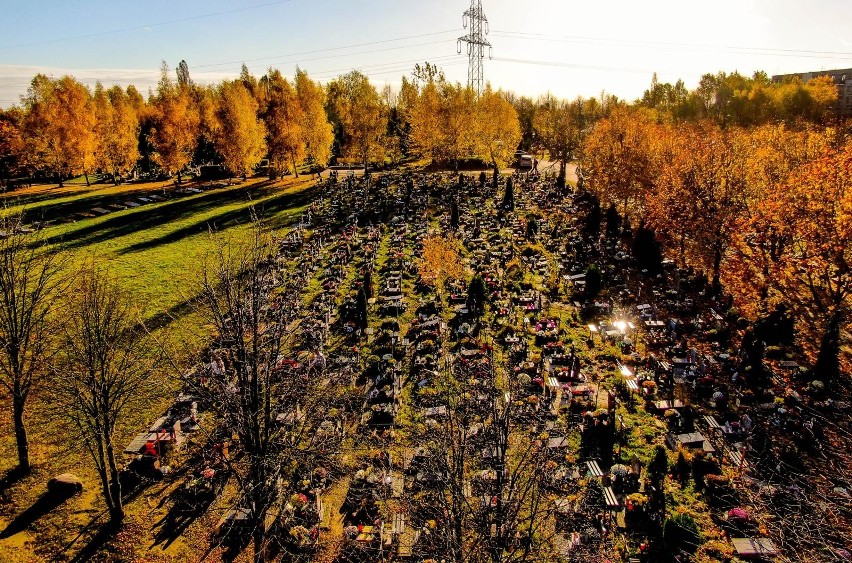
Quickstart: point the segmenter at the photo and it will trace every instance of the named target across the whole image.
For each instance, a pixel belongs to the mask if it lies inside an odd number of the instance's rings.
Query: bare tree
[[[92,459],[101,481],[103,492],[112,523],[120,523],[124,517],[119,471],[113,440],[117,425],[140,396],[144,384],[152,372],[152,358],[146,345],[147,333],[137,319],[136,310],[121,287],[94,264],[88,264],[75,282],[65,309],[61,351],[54,362],[53,370],[57,404],[61,406],[62,413],[72,421]]]
[[[432,546],[438,547],[455,562],[478,562],[539,561],[550,555],[548,542],[542,540],[552,535],[553,505],[542,486],[541,476],[546,462],[546,449],[528,434],[529,421],[520,421],[511,386],[498,385],[491,359],[485,356],[472,360],[456,358],[450,374],[442,375],[436,383],[438,403],[445,408],[437,421],[427,422],[419,440],[426,452],[423,469],[438,483],[438,489],[429,495],[416,492],[412,502],[414,506],[432,504],[433,517],[445,523],[433,533]]]
[[[216,331],[211,362],[202,371],[205,376],[187,382],[193,390],[212,406],[228,433],[238,436],[242,457],[233,456],[228,462],[240,489],[239,508],[247,511],[251,522],[255,561],[263,561],[267,556],[271,531],[283,516],[276,511],[285,483],[292,483],[294,475],[303,469],[325,464],[338,448],[328,431],[327,408],[332,382],[326,372],[326,362],[321,350],[322,337],[304,333],[300,297],[305,284],[297,277],[288,284],[281,285],[274,266],[277,249],[274,239],[265,232],[261,224],[255,223],[246,242],[220,240],[203,269],[198,308]],[[301,357],[296,355],[300,344],[304,344]]]
[[[45,364],[51,349],[49,343],[51,339],[50,318],[62,280],[59,274],[62,267],[62,257],[44,246],[41,233],[24,227],[21,215],[0,219],[0,383],[10,394],[19,470],[22,474],[29,474],[30,468],[29,443],[24,419],[26,403],[30,393],[45,373]]]

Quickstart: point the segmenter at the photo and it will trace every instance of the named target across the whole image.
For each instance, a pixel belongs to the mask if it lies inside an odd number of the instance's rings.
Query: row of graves
[[[342,540],[337,557],[339,561],[381,561],[396,557],[410,550],[412,527],[408,526],[398,503],[410,485],[404,473],[402,456],[393,455],[402,389],[430,369],[429,352],[435,353],[426,337],[432,324],[426,323],[421,327],[416,319],[407,330],[405,319],[412,302],[405,289],[411,290],[415,268],[412,258],[425,232],[426,195],[415,190],[413,179],[385,176],[372,185],[362,212],[369,232],[369,256],[360,283],[355,284],[361,294],[357,299],[367,300],[363,312],[350,316],[349,325],[358,329],[346,332],[353,343],[369,352],[363,362],[357,385],[364,398],[355,434],[356,467],[344,483],[345,497],[337,512],[342,530]],[[349,310],[358,309],[355,302]]]

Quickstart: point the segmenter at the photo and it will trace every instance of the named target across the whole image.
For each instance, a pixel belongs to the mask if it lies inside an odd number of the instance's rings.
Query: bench
[[[604,474],[601,469],[597,461],[592,460],[592,461],[586,461],[587,471],[592,477],[599,477],[597,478],[603,477]]]
[[[724,435],[724,427],[716,420],[714,416],[710,415],[705,415],[703,418],[711,433],[715,433],[719,435]]]
[[[607,507],[607,509],[612,510],[617,510],[621,508],[621,504],[611,487],[603,487],[603,490]]]
[[[742,454],[736,450],[732,448],[725,448],[725,455],[729,460],[733,466],[739,467],[743,465],[744,460]]]

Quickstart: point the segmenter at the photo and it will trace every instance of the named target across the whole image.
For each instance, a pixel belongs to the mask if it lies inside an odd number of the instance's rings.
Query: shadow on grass
[[[5,539],[13,536],[25,530],[43,516],[51,512],[74,496],[74,492],[70,494],[47,491],[37,499],[35,503],[9,523],[6,527],[0,534],[0,539]]]
[[[15,467],[8,470],[2,478],[0,478],[0,495],[6,492],[6,490],[20,481],[27,476],[27,472],[23,471],[20,467]]]
[[[100,526],[99,530],[79,552],[71,559],[71,563],[82,563],[90,561],[104,546],[114,538],[121,528],[121,524],[112,523],[108,521]],[[90,525],[97,521],[96,518]]]
[[[262,217],[273,218],[283,211],[307,205],[314,198],[315,188],[308,188],[300,191],[282,194],[265,200],[253,206],[249,200],[245,202],[245,206],[218,214],[210,218],[198,221],[164,235],[131,245],[121,250],[119,254],[127,254],[147,250],[158,246],[172,243],[193,235],[205,232],[211,229],[218,230],[240,223],[247,223],[251,221],[253,212]],[[293,222],[296,218],[290,218],[274,223],[274,227],[279,228]],[[112,238],[113,235],[105,238]]]
[[[46,193],[30,196],[22,196],[18,198],[8,198],[4,203],[8,206],[22,206],[26,222],[59,221],[73,217],[79,213],[87,212],[96,207],[104,207],[115,204],[119,204],[152,193],[162,193],[162,189],[153,189],[149,192],[138,192],[111,194],[98,194],[94,192],[104,189],[103,185],[93,186],[89,188],[82,186],[79,192],[67,191],[67,185],[64,192],[54,193]],[[50,200],[57,200],[70,197],[68,201],[50,203]]]
[[[78,247],[100,242],[146,229],[155,228],[216,207],[232,203],[241,196],[234,190],[211,190],[195,196],[172,199],[165,202],[148,204],[123,212],[119,212],[106,216],[106,219],[50,238],[46,241],[51,244],[62,243],[69,247]]]
[[[147,329],[153,331],[164,327],[190,313],[194,311],[196,307],[196,298],[191,297],[174,305],[167,310],[153,315],[145,320],[144,324]]]

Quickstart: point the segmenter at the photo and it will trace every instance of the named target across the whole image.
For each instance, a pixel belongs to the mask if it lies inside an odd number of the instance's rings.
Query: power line
[[[448,30],[444,31],[396,38],[330,48],[294,53],[236,61],[198,65],[194,65],[194,68],[206,68],[231,64],[240,64],[248,62],[253,62],[272,59],[306,55],[346,49],[373,45],[418,38],[440,35],[454,32],[456,30]]]
[[[364,71],[362,66],[355,69],[345,69],[318,73],[310,77],[316,80],[325,80],[336,77],[341,72],[352,70],[357,70],[369,77],[374,77],[381,76],[393,73],[404,72],[411,69],[411,63],[410,64],[390,68],[370,70],[371,71]],[[441,68],[459,66],[468,62],[465,60],[458,60],[440,64]],[[411,62],[420,62],[419,58]]]
[[[290,2],[293,0],[277,0],[271,2],[205,14],[160,22],[125,28],[66,37],[13,45],[4,46],[0,46],[0,49],[11,49],[23,47],[27,47],[73,40],[100,36],[139,30],[190,21],[251,10]]]
[[[373,49],[355,52],[330,55],[305,59],[296,59],[278,62],[282,65],[297,64],[322,60],[335,59],[359,55],[371,54],[381,52],[401,50],[432,45],[443,44],[447,40],[436,41],[390,47],[381,49]],[[147,78],[160,71],[141,69],[137,72],[110,76],[103,79],[105,81],[118,81]],[[23,87],[29,85],[29,81],[25,82],[1,84],[6,87]],[[220,72],[239,72],[241,67],[234,67],[225,69],[216,69]],[[419,36],[406,37],[374,42],[373,44],[383,43],[417,37]],[[247,65],[249,69],[267,69],[267,64]],[[209,68],[215,64],[194,66],[190,69]],[[456,56],[445,56],[434,59],[446,60]],[[422,57],[411,61],[415,62],[422,61]],[[317,52],[324,52],[332,49],[314,51]],[[338,47],[337,49],[343,49],[349,47]],[[99,80],[93,77],[90,81]],[[348,68],[340,71],[352,70]],[[215,63],[219,64],[231,64],[229,63]],[[387,64],[399,64],[397,63],[383,63]],[[330,71],[318,71],[322,73]]]
[[[374,49],[350,53],[344,53],[306,59],[296,59],[288,61],[283,61],[278,64],[299,64],[305,62],[309,62],[321,60],[334,59],[351,56],[377,53],[379,52],[394,51],[404,49],[441,44],[447,42],[443,40],[435,41],[409,45],[389,47],[381,49]],[[265,68],[267,65],[246,65],[250,68]],[[222,69],[223,73],[230,69]]]

